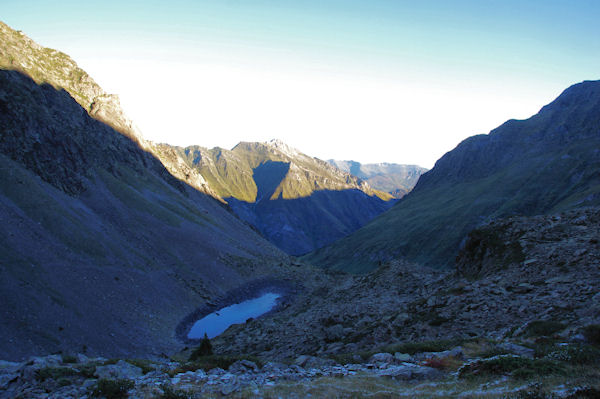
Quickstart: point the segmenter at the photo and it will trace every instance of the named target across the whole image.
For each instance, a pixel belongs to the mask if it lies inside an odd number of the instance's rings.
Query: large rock
[[[142,369],[127,362],[120,359],[116,364],[97,367],[94,375],[100,379],[134,379],[143,375]]]

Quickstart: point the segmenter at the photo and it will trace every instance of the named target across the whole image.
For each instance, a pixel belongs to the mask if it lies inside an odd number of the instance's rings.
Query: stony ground
[[[485,226],[472,233],[458,259],[457,271],[439,271],[400,261],[384,265],[369,275],[359,276],[323,274],[320,281],[313,282],[306,294],[282,312],[241,325],[233,326],[214,342],[221,352],[254,354],[282,359],[300,354],[328,355],[358,352],[396,343],[439,339],[484,337],[494,339],[519,337],[529,322],[549,322],[561,327],[557,332],[566,338],[576,336],[584,325],[600,323],[600,209],[589,208],[560,215],[505,219]]]
[[[0,398],[27,397],[71,398],[90,397],[186,398],[191,397],[442,397],[600,398],[600,245],[600,209],[588,208],[553,216],[500,220],[471,232],[457,260],[457,271],[442,272],[399,261],[383,265],[376,272],[361,276],[326,273],[305,273],[304,287],[276,313],[232,327],[212,342],[216,355],[188,360],[193,348],[187,348],[169,358],[146,360],[89,358],[82,354],[35,357],[20,363],[0,362]],[[295,263],[299,275],[308,270]]]
[[[91,397],[132,398],[279,397],[464,397],[546,397],[567,398],[598,397],[600,371],[590,363],[582,362],[575,366],[575,358],[559,360],[557,353],[564,355],[574,348],[582,349],[581,344],[562,344],[561,351],[548,353],[545,357],[534,359],[535,350],[506,342],[499,344],[484,343],[480,341],[440,352],[394,353],[375,353],[367,359],[357,358],[355,362],[342,364],[331,359],[308,356],[300,356],[291,363],[270,362],[266,363],[211,356],[202,358],[194,362],[178,362],[171,360],[123,360],[87,357],[81,354],[34,357],[23,363],[0,362],[0,398],[86,398]],[[495,356],[489,348],[504,354]]]

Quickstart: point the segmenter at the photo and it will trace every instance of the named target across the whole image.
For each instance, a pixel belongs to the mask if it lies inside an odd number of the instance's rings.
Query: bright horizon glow
[[[266,141],[276,137],[307,154],[323,159],[354,160],[366,163],[391,162],[432,167],[435,161],[465,138],[490,131],[509,119],[524,119],[534,114],[569,86],[580,81],[600,78],[600,28],[595,16],[600,15],[600,6],[594,1],[507,1],[490,6],[478,1],[429,1],[426,6],[392,0],[307,0],[302,2],[257,0],[169,1],[83,3],[72,1],[54,2],[40,1],[3,1],[1,20],[41,44],[67,53],[109,93],[119,94],[123,108],[149,140],[177,145],[231,148],[240,141]]]

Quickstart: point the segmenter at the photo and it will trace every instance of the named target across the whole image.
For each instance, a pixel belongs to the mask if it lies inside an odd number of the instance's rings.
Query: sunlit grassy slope
[[[363,272],[373,269],[381,262],[396,257],[403,257],[436,267],[451,267],[462,240],[471,229],[491,219],[511,215],[529,215],[549,213],[576,207],[600,203],[600,81],[588,81],[570,87],[533,117],[522,121],[510,120],[489,134],[470,137],[440,159],[432,170],[421,177],[414,190],[391,209],[351,235],[307,256],[308,260],[323,267],[358,272]]]

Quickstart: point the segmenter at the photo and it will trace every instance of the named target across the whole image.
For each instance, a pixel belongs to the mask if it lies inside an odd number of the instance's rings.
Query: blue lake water
[[[244,323],[250,318],[255,318],[266,313],[274,308],[277,300],[281,295],[270,292],[259,297],[241,302],[221,309],[210,314],[197,321],[192,327],[188,334],[188,338],[193,339],[199,339],[203,338],[205,333],[211,338],[215,337],[224,332],[230,326],[234,324]]]

